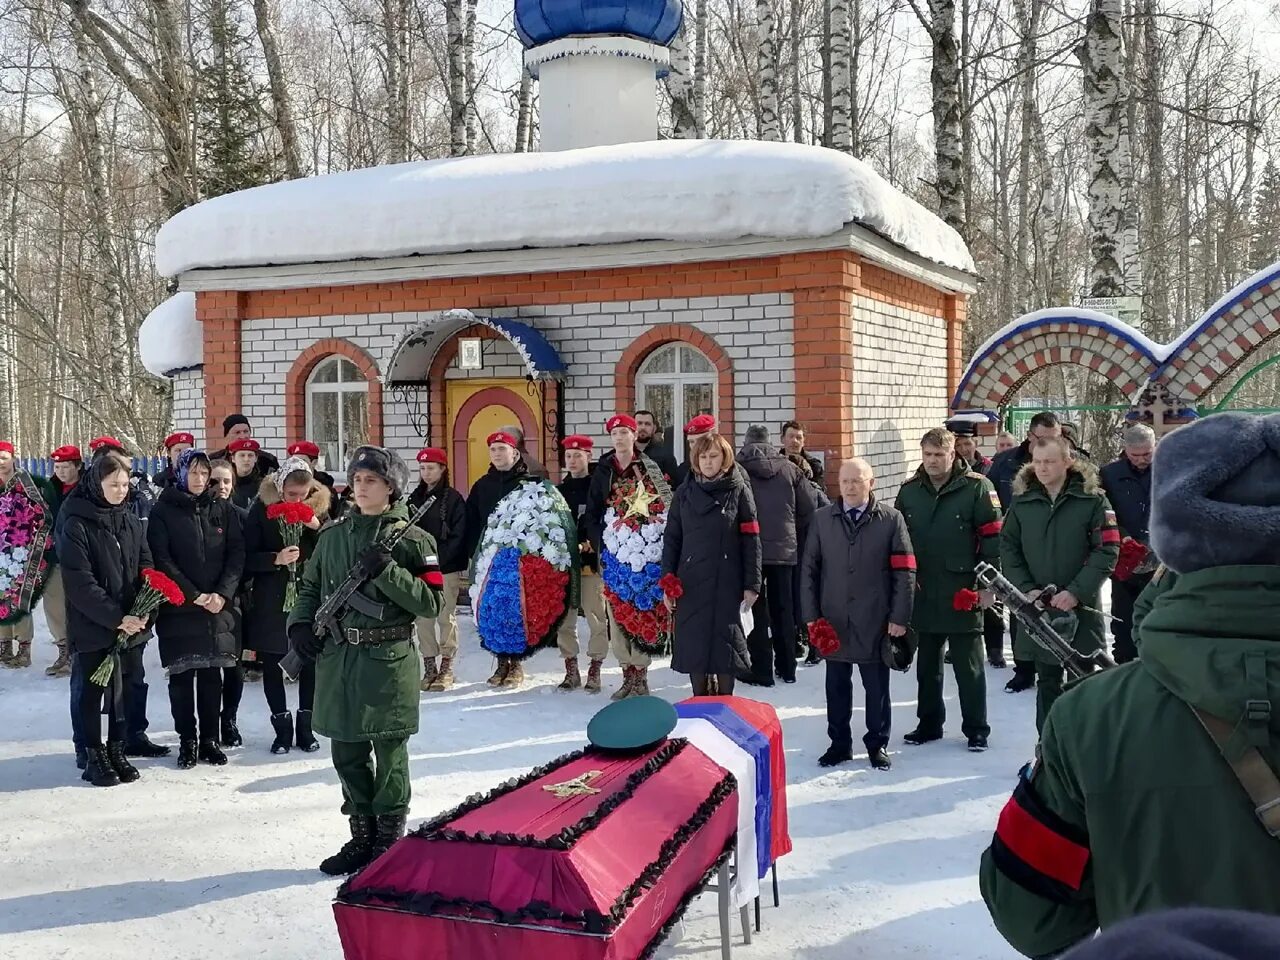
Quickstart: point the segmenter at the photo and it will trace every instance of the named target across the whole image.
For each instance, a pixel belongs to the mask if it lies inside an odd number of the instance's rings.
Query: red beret
[[[590,437],[583,435],[570,435],[563,440],[561,445],[564,450],[580,450],[590,453],[593,448],[593,442]]]
[[[15,449],[13,444],[8,441],[0,441],[0,451],[15,454]]]
[[[227,447],[227,451],[232,454],[244,451],[248,451],[256,453],[260,451],[260,444],[255,440],[251,438],[243,438],[231,442]]]
[[[164,446],[167,450],[180,443],[184,443],[194,447],[195,441],[194,435],[188,432],[176,432],[165,438]]]
[[[611,433],[613,429],[620,427],[625,427],[629,429],[633,432],[637,432],[637,422],[633,417],[626,414],[616,414],[607,421],[606,430]]]
[[[420,463],[434,463],[447,466],[447,455],[445,449],[433,447],[429,447],[421,450],[417,455],[417,461]]]
[[[286,455],[291,456],[299,455],[313,459],[318,459],[320,456],[320,449],[317,444],[306,440],[293,443],[287,448]]]
[[[496,443],[503,443],[518,449],[518,442],[514,436],[506,432],[498,431],[489,435],[486,440],[486,445],[492,445]]]
[[[124,445],[114,437],[106,436],[101,436],[91,440],[89,446],[92,453],[102,448],[108,448],[124,452]]]
[[[64,445],[52,451],[51,458],[54,463],[61,463],[77,461],[83,461],[80,449],[73,445]]]
[[[716,428],[716,421],[714,417],[708,414],[701,414],[691,419],[684,427],[684,431],[687,436],[698,436],[709,433]]]

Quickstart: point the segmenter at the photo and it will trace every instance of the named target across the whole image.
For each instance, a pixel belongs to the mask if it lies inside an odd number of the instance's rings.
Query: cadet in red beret
[[[127,456],[127,452],[121,442],[115,438],[110,436],[101,436],[91,440],[89,444],[89,448],[92,454],[97,454],[101,451],[113,451]]]
[[[71,676],[72,666],[67,638],[67,622],[65,594],[60,567],[54,566],[49,574],[41,601],[44,607],[46,621],[58,652],[55,661],[45,669],[45,675],[52,677]],[[50,452],[54,475],[51,485],[55,493],[53,504],[53,519],[58,528],[57,521],[66,498],[80,481],[84,471],[83,457],[79,448],[73,445],[64,445]]]
[[[260,444],[252,438],[242,437],[229,442],[226,450],[235,471],[235,478],[231,498],[236,505],[247,510],[255,498],[265,474],[263,467],[259,463]]]
[[[426,502],[432,503],[419,525],[434,538],[444,585],[443,603],[437,617],[416,619],[416,630],[423,661],[422,691],[441,692],[451,689],[455,682],[454,667],[458,652],[456,607],[462,572],[468,567],[466,501],[451,484],[446,451],[437,447],[426,447],[417,454],[420,481],[408,497],[410,512],[414,513]]]
[[[589,635],[587,651],[590,661],[585,687],[587,693],[599,693],[601,689],[601,669],[609,649],[608,627],[603,594],[603,582],[599,574],[599,561],[591,542],[586,521],[586,511],[591,482],[593,440],[588,436],[577,434],[566,437],[562,442],[566,473],[558,488],[568,504],[577,523],[579,553],[581,565],[580,610],[587,621]],[[584,687],[579,666],[578,617],[572,612],[562,623],[557,639],[559,649],[566,666],[566,676],[557,689],[567,692]]]
[[[178,458],[182,452],[195,447],[195,435],[186,431],[180,431],[169,434],[162,443],[168,463],[151,478],[151,483],[155,486],[162,489],[173,484],[176,479],[176,467]]]

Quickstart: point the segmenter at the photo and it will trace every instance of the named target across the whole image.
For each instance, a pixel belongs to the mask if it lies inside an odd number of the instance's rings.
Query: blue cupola
[[[671,42],[681,24],[682,8],[681,0],[515,0],[515,21],[517,33],[526,49],[571,37],[611,35],[631,37],[666,47]]]

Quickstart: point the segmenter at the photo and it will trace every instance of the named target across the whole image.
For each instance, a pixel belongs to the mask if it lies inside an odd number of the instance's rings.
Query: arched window
[[[657,420],[667,431],[666,447],[681,463],[684,458],[684,444],[680,441],[682,426],[696,415],[707,413],[718,417],[718,371],[714,364],[699,350],[686,344],[674,342],[655,349],[642,363],[636,375],[636,407],[653,411]]]
[[[369,441],[369,417],[368,382],[355,364],[344,356],[334,355],[319,362],[308,377],[306,388],[306,434],[321,450],[321,466],[328,470],[342,470],[355,448]]]

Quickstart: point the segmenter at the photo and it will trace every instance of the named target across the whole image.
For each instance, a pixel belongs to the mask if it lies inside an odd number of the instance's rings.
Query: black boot
[[[195,767],[197,760],[197,740],[184,738],[180,740],[177,762],[177,767],[181,769],[189,769]]]
[[[143,731],[128,741],[124,748],[125,755],[129,757],[154,758],[169,756],[171,752],[171,747],[155,744],[147,736]]]
[[[276,735],[270,749],[272,754],[284,754],[290,751],[294,738],[293,718],[289,711],[271,715],[271,722]]]
[[[211,738],[200,739],[197,756],[200,761],[213,765],[223,765],[227,764],[227,758],[218,745],[217,741]]]
[[[106,748],[106,753],[111,766],[122,783],[130,783],[139,779],[140,773],[129,761],[125,755],[122,741],[108,741]]]
[[[372,849],[375,826],[375,818],[356,815],[348,817],[351,835],[351,839],[335,854],[322,861],[319,867],[323,873],[333,876],[349,874],[359,870],[369,863],[372,857]]]
[[[220,727],[220,736],[219,741],[223,747],[240,747],[243,743],[243,739],[238,729],[236,715],[224,713],[221,718]]]
[[[81,776],[83,780],[102,787],[119,785],[121,780],[111,765],[104,746],[86,748],[87,766]]]
[[[79,747],[75,749],[75,760],[77,768],[82,771],[86,769],[87,765],[87,756],[85,748]]]
[[[376,816],[375,835],[369,862],[375,860],[383,854],[399,839],[405,835],[406,819],[405,814],[394,814]]]
[[[297,714],[296,731],[296,745],[306,752],[316,752],[319,748],[319,744],[312,733],[312,710],[299,710]]]

